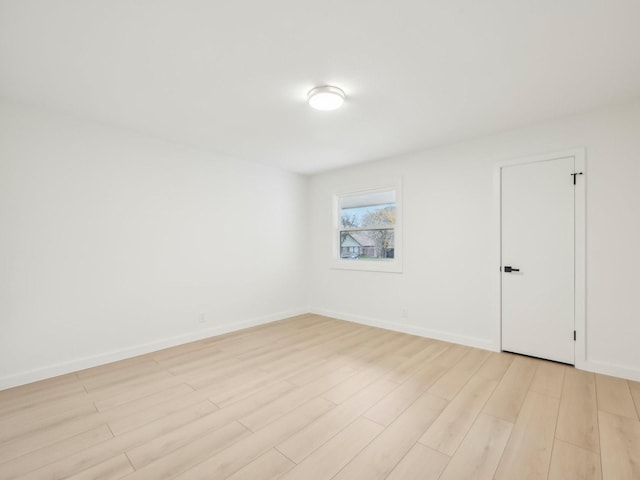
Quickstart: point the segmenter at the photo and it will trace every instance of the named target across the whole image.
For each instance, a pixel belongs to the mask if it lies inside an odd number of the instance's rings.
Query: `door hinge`
[[[573,333],[573,340],[576,341],[576,330],[574,330]]]
[[[583,172],[578,172],[570,174],[573,178],[573,184],[576,185],[576,177],[579,175],[583,175]]]

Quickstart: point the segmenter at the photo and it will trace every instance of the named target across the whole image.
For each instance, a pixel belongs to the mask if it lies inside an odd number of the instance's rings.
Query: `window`
[[[401,272],[400,258],[399,197],[399,186],[389,186],[372,190],[336,195],[334,203],[335,207],[334,254],[334,267],[359,270]]]

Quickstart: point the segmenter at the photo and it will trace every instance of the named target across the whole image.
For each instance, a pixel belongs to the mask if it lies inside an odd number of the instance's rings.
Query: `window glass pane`
[[[394,241],[395,233],[393,228],[378,229],[351,231],[340,231],[340,258],[348,260],[370,260],[393,259],[395,252],[395,246]]]
[[[377,192],[366,194],[340,197],[340,219],[342,227],[353,227],[351,228],[395,225],[396,221],[396,191],[391,191]]]
[[[389,272],[402,272],[402,250],[396,251],[395,241],[397,236],[399,249],[402,240],[400,203],[401,191],[399,182],[391,182],[385,186],[365,192],[346,193],[335,197],[333,219],[335,227],[334,234],[333,255],[332,267],[350,270]]]

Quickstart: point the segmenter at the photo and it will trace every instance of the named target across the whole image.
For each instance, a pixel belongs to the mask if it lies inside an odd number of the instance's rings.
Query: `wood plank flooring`
[[[0,392],[0,479],[115,479],[350,480],[481,480],[485,479],[616,480],[640,480],[640,383],[576,370],[570,367],[511,354],[500,354],[313,315],[301,316],[180,346]]]

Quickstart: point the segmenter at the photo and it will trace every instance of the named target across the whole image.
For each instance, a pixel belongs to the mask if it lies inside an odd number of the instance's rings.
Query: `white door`
[[[575,293],[574,266],[574,180],[575,164],[574,157],[556,159],[501,167],[501,173],[502,291],[502,350],[509,351],[566,363],[574,364],[574,297]]]

